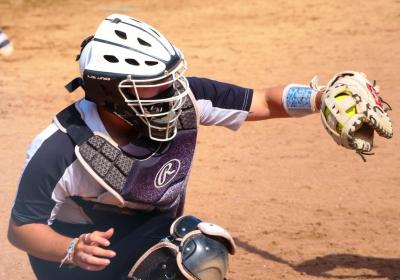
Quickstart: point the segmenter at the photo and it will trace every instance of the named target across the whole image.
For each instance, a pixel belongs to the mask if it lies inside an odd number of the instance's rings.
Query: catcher
[[[378,94],[377,88],[366,79],[364,75],[356,72],[346,72],[336,75],[326,87],[319,87],[314,78],[312,86],[295,84],[264,89],[251,89],[198,77],[185,77],[186,62],[181,51],[173,45],[158,31],[145,23],[128,16],[114,14],[105,19],[94,34],[83,42],[79,56],[80,76],[66,86],[70,92],[81,86],[86,96],[58,113],[51,124],[34,139],[28,150],[26,163],[20,181],[10,220],[8,238],[13,245],[27,252],[37,279],[150,279],[180,279],[223,280],[228,268],[228,255],[235,253],[235,245],[229,233],[220,226],[204,222],[194,216],[182,216],[185,202],[185,192],[196,143],[198,125],[218,125],[237,131],[243,122],[288,117],[299,117],[315,113],[320,109],[324,124],[336,142],[361,154],[371,151],[374,131],[387,138],[392,137],[392,128],[387,114],[388,108]]]

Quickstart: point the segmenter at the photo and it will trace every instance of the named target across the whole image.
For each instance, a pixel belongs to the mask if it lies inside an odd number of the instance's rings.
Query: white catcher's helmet
[[[85,92],[85,98],[117,115],[130,124],[138,128],[143,133],[152,139],[158,141],[168,141],[175,137],[177,130],[177,121],[189,90],[188,80],[183,76],[186,69],[186,64],[182,53],[154,28],[141,21],[125,15],[113,14],[105,19],[98,28],[94,36],[90,37],[82,43],[81,53],[79,57],[81,75]],[[156,87],[165,85],[170,85],[166,91],[150,99],[140,98],[137,88]],[[77,87],[72,85],[71,91]]]

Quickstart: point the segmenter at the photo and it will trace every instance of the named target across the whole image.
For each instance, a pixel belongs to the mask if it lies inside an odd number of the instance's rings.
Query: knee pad
[[[170,235],[149,249],[135,264],[132,268],[128,276],[136,280],[183,280],[187,279],[192,280],[223,280],[228,269],[229,261],[229,254],[234,254],[236,246],[230,234],[224,229],[217,225],[203,222],[194,216],[183,216],[174,221],[170,229]]]

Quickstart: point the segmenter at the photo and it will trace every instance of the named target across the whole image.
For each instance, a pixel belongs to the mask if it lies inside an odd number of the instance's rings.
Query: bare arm
[[[30,254],[39,258],[51,261],[60,262],[65,256],[67,248],[71,240],[71,238],[58,234],[47,225],[41,224],[29,224],[18,226],[11,217],[8,230],[8,239],[12,245]]]
[[[60,262],[66,256],[67,250],[72,238],[60,234],[56,232],[48,225],[35,223],[22,225],[18,226],[11,217],[8,230],[8,240],[16,247],[32,255],[45,260],[56,262]],[[75,247],[75,251],[73,257],[73,263],[87,270],[100,270],[104,268],[110,263],[109,258],[115,257],[115,252],[101,248],[110,245],[108,240],[113,234],[112,228],[106,232],[102,232],[96,231],[89,234],[85,239],[85,234],[79,235],[79,241]]]
[[[253,98],[252,103],[250,108],[250,112],[246,120],[251,121],[261,120],[273,118],[282,118],[289,117],[283,106],[282,101],[282,94],[285,86],[279,86],[275,87],[262,89],[255,89],[253,93]],[[318,93],[316,99],[316,106],[318,110],[320,107],[321,99],[321,95],[322,94]]]

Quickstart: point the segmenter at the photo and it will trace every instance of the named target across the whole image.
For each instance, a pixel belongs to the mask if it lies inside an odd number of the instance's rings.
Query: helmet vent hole
[[[129,59],[125,59],[126,63],[136,66],[139,66],[140,65],[138,61],[134,59],[130,58]]]
[[[119,62],[118,58],[112,55],[104,55],[104,59],[111,63],[117,63]]]
[[[137,38],[138,42],[142,45],[144,46],[151,47],[151,44],[140,38]]]
[[[119,30],[115,30],[115,34],[120,38],[126,40],[127,38],[127,34],[124,32]]]
[[[154,66],[158,64],[158,62],[156,61],[145,61],[145,64],[149,66]]]

